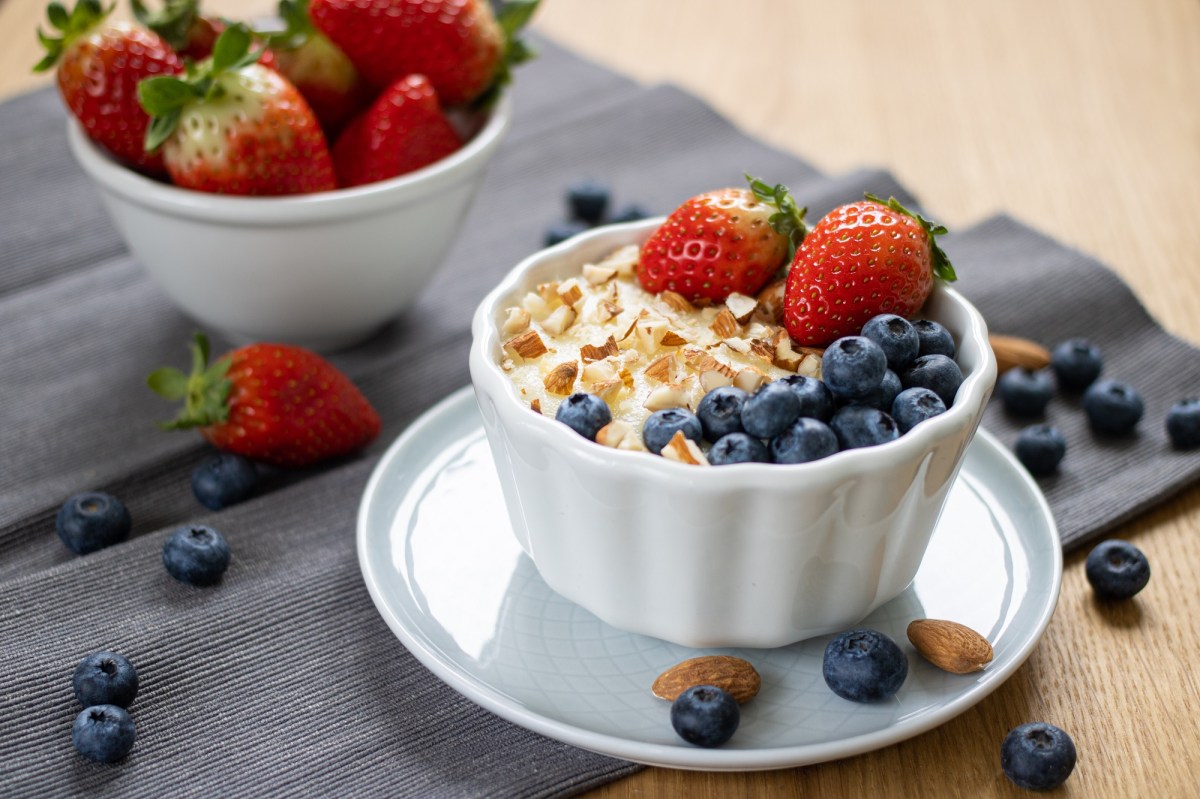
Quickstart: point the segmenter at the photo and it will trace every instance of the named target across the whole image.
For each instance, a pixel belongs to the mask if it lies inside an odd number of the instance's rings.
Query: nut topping
[[[694,307],[690,301],[682,295],[672,290],[663,290],[657,296],[664,304],[673,310],[680,313],[687,313],[693,311]]]
[[[681,430],[677,430],[671,439],[663,449],[660,454],[667,459],[691,465],[710,465],[705,456],[697,444],[685,436]]]
[[[617,273],[617,269],[610,267],[606,267],[593,264],[585,264],[582,270],[583,277],[589,284],[594,286],[603,284],[614,278]]]
[[[727,297],[725,303],[727,309],[739,324],[745,324],[753,314],[759,302],[754,298],[738,293],[734,292]]]
[[[571,393],[578,373],[578,364],[574,361],[569,361],[560,364],[553,368],[542,381],[547,392],[558,395],[565,396]]]
[[[504,347],[511,350],[521,357],[527,359],[533,359],[539,357],[548,351],[536,330],[528,329],[523,333],[511,339],[505,343]]]
[[[526,329],[529,325],[531,321],[531,314],[523,308],[511,307],[506,310],[506,316],[502,326],[502,332],[507,335],[514,335]]]
[[[731,311],[727,308],[723,308],[717,314],[710,326],[710,330],[720,339],[726,339],[737,335],[741,333],[741,326]]]
[[[602,346],[598,346],[587,344],[583,345],[580,350],[581,359],[586,363],[602,360],[608,357],[618,355],[620,351],[614,337],[610,335]]]
[[[573,308],[569,305],[564,304],[553,311],[542,323],[542,327],[548,332],[556,336],[561,335],[576,321],[576,313]]]

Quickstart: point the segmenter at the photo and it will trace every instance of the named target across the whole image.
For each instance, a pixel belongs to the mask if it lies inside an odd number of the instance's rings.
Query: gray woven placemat
[[[371,342],[333,358],[362,387],[386,420],[383,435],[366,453],[320,469],[272,475],[256,499],[216,514],[203,511],[190,496],[188,472],[208,451],[196,435],[160,433],[152,424],[169,410],[143,387],[144,375],[157,364],[185,361],[184,344],[194,325],[169,304],[128,255],[66,149],[60,104],[48,90],[0,105],[0,364],[0,657],[0,796],[115,795],[557,796],[574,794],[633,772],[637,767],[557,743],[509,724],[466,701],[420,666],[382,623],[363,586],[354,549],[354,518],[361,492],[380,452],[411,420],[466,380],[469,313],[491,284],[539,243],[543,227],[562,213],[561,188],[584,174],[611,182],[618,202],[635,201],[666,212],[685,195],[738,181],[744,170],[789,183],[816,215],[867,190],[912,199],[888,174],[870,170],[832,178],[745,136],[699,101],[672,87],[640,87],[542,42],[543,58],[523,69],[517,87],[517,120],[443,269],[416,307]],[[1004,218],[954,236],[949,243],[967,290],[1001,328],[1049,339],[1078,332],[1070,325],[1041,328],[1022,292],[1046,297],[1060,273],[1108,274],[1096,263]],[[1078,541],[1195,480],[1200,462],[1154,445],[1157,389],[1141,436],[1128,453],[1145,480],[1112,479],[1104,468],[1111,447],[1073,449],[1070,471],[1047,489],[1069,541]],[[85,762],[70,747],[71,671],[83,654],[102,648],[121,650],[140,667],[144,685],[133,708],[140,736],[127,762],[110,768]],[[135,522],[131,541],[84,558],[68,554],[53,533],[53,517],[63,498],[84,488],[113,491],[128,502]],[[1119,320],[1125,343],[1112,346],[1110,373],[1131,369],[1141,347],[1158,347],[1172,388],[1196,387],[1196,354],[1132,315],[1137,305],[1110,276],[1085,302],[1116,303],[1108,316],[1079,313],[1078,324]],[[225,531],[235,549],[234,563],[219,589],[199,591],[176,584],[161,571],[161,541],[177,524],[211,522]],[[988,424],[1006,436],[1005,420],[991,414]]]

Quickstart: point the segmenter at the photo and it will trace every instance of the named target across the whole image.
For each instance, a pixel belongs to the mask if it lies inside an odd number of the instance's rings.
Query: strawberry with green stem
[[[60,36],[54,37],[38,31],[38,36],[47,53],[33,70],[45,72],[56,66],[56,79],[63,101],[91,140],[118,158],[143,171],[158,173],[163,171],[162,157],[145,151],[142,143],[151,120],[138,103],[137,86],[146,77],[182,73],[183,64],[167,43],[154,33],[123,23],[111,23],[106,20],[112,8],[104,8],[98,0],[80,0],[70,12],[57,1],[47,7],[48,20]]]
[[[225,26],[220,20],[205,16],[200,13],[198,0],[166,0],[158,10],[151,10],[142,0],[131,0],[131,6],[134,16],[139,23],[161,36],[180,56],[196,61],[209,57],[217,37]]]
[[[201,191],[245,195],[286,195],[330,190],[336,186],[329,146],[308,104],[291,83],[276,72],[256,63],[260,51],[251,51],[252,35],[244,25],[231,25],[218,37],[211,58],[189,67],[186,77],[160,77],[143,81],[137,89],[142,106],[153,118],[144,142],[148,153],[162,149],[167,170],[176,185]]]
[[[381,425],[379,415],[354,384],[326,359],[304,348],[284,344],[256,343],[233,350],[210,364],[210,345],[205,335],[197,333],[191,346],[193,364],[191,375],[169,366],[154,371],[147,380],[151,389],[164,398],[186,403],[176,419],[161,426],[169,430],[197,428],[204,438],[218,448],[255,460],[282,466],[303,467],[359,450],[378,435]]]

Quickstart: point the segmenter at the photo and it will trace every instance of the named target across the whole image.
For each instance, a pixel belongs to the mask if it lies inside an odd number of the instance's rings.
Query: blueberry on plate
[[[714,442],[731,433],[744,432],[741,419],[742,409],[749,395],[745,390],[732,386],[722,386],[709,391],[700,401],[696,413],[702,425],[704,438],[710,442]]]
[[[702,425],[696,415],[684,408],[669,408],[653,412],[644,422],[642,434],[644,443],[648,450],[659,455],[662,449],[668,444],[677,431],[682,431],[685,437],[699,444],[702,439]]]
[[[740,708],[731,694],[718,687],[710,685],[691,686],[678,696],[672,704],[670,712],[671,723],[677,734],[686,741],[694,745],[709,748],[720,746],[728,741],[734,734],[740,722]]]
[[[102,651],[87,655],[78,665],[73,673],[72,682],[74,696],[85,707],[96,705],[114,705],[124,708],[129,707],[138,692],[138,673],[128,659],[118,653],[107,651]]]
[[[1025,428],[1020,431],[1014,446],[1014,451],[1018,459],[1030,473],[1036,476],[1043,476],[1051,474],[1056,471],[1065,454],[1067,447],[1066,439],[1059,430],[1051,425],[1037,424]]]
[[[1060,728],[1044,722],[1033,722],[1018,726],[1009,732],[1001,745],[1001,764],[1003,772],[1015,785],[1026,790],[1045,791],[1058,787],[1069,777],[1076,763],[1076,749],[1070,736]]]
[[[776,463],[791,464],[811,462],[836,453],[839,449],[837,436],[829,426],[817,419],[802,416],[788,429],[770,440],[769,449],[772,460]]]
[[[605,401],[598,396],[582,392],[576,392],[563,401],[556,411],[555,418],[585,438],[594,441],[599,430],[612,421],[611,410]]]
[[[219,581],[229,564],[231,556],[230,548],[224,536],[218,531],[210,527],[199,525],[192,525],[175,530],[164,542],[162,557],[164,567],[171,576],[182,582],[198,586],[212,585]]]
[[[1150,578],[1150,566],[1146,557],[1137,547],[1125,541],[1110,539],[1097,544],[1089,553],[1085,566],[1085,574],[1094,591],[1100,596],[1107,599],[1127,599],[1137,594],[1147,585]]]
[[[589,229],[586,223],[576,220],[562,220],[553,224],[544,231],[544,246],[553,246]]]
[[[937,394],[927,388],[919,387],[913,387],[902,391],[897,395],[892,405],[891,414],[898,427],[900,434],[905,434],[918,424],[928,419],[946,412],[946,405]]]
[[[822,357],[822,379],[833,394],[838,398],[849,399],[864,397],[879,386],[887,370],[887,358],[882,349],[871,339],[860,336],[848,336],[836,340],[827,347]]]
[[[112,704],[102,704],[86,708],[78,714],[72,726],[72,741],[77,751],[86,758],[101,763],[115,763],[125,758],[132,748],[136,737],[136,730],[133,720],[125,709]]]
[[[1006,411],[1017,416],[1039,416],[1043,414],[1054,393],[1054,385],[1049,373],[1045,369],[1032,372],[1023,368],[1017,367],[1005,371],[997,381],[996,390],[1002,401]]]
[[[895,314],[881,314],[870,319],[861,329],[861,335],[874,341],[884,351],[889,369],[898,372],[906,368],[918,356],[920,341],[916,330],[908,320]]]
[[[1081,390],[1093,383],[1099,376],[1103,368],[1103,361],[1100,349],[1084,338],[1073,338],[1059,344],[1051,351],[1051,365],[1056,374],[1059,384],[1068,389]]]
[[[896,398],[903,388],[899,376],[889,368],[878,386],[866,395],[852,400],[848,400],[846,404],[857,404],[875,408],[890,413]]]
[[[894,440],[899,437],[899,429],[894,419],[888,414],[878,409],[859,405],[849,405],[837,410],[829,424],[837,438],[841,450],[873,446]]]
[[[759,463],[767,463],[771,462],[771,456],[766,446],[760,440],[742,432],[734,432],[726,435],[717,440],[711,447],[707,455],[709,463],[715,466],[754,462]]]
[[[222,452],[207,458],[193,470],[191,477],[191,486],[194,495],[201,505],[211,510],[220,510],[248,499],[256,492],[258,481],[258,472],[253,462],[246,458],[236,454]]]
[[[1192,397],[1182,400],[1171,407],[1166,417],[1166,429],[1173,446],[1179,449],[1193,449],[1200,445],[1200,397]]]
[[[948,408],[952,406],[957,392],[963,381],[963,375],[957,363],[950,357],[940,354],[932,354],[919,356],[910,367],[901,374],[901,381],[904,388],[923,387],[934,391]]]
[[[63,544],[77,554],[86,554],[114,544],[127,538],[131,528],[131,517],[124,504],[114,496],[101,492],[87,492],[72,496],[61,506],[56,516],[55,529]]]
[[[938,354],[953,358],[956,353],[956,347],[952,336],[948,329],[939,323],[931,320],[917,320],[912,323],[919,340],[918,356]]]
[[[575,182],[568,187],[567,200],[570,211],[574,218],[593,225],[597,224],[602,220],[609,205],[611,193],[607,186],[595,180],[587,179]]]
[[[641,206],[636,204],[632,204],[623,207],[612,216],[610,221],[614,223],[620,223],[638,221],[649,218],[652,214]]]
[[[1144,405],[1140,394],[1129,384],[1113,380],[1103,380],[1091,384],[1084,393],[1082,403],[1090,424],[1098,432],[1114,434],[1123,434],[1132,431],[1144,413]]]
[[[871,629],[860,629],[841,633],[833,638],[825,649],[822,672],[826,683],[835,694],[850,701],[863,702],[877,701],[893,696],[905,681],[908,671],[907,657],[894,640],[882,633]]]
[[[768,439],[784,431],[800,416],[800,401],[790,387],[775,380],[763,385],[745,401],[741,413],[741,423],[745,433],[764,439]]]
[[[797,396],[800,401],[800,416],[813,418],[823,422],[828,422],[836,409],[836,404],[833,395],[823,381],[816,378],[799,375],[788,375],[776,381],[788,385]]]

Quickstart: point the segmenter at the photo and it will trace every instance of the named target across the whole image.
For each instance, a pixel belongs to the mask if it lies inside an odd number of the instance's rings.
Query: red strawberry
[[[48,16],[52,26],[62,33],[60,38],[52,38],[39,31],[38,36],[48,53],[33,69],[44,72],[57,64],[57,82],[63,100],[91,140],[132,166],[151,172],[163,172],[161,156],[145,152],[143,143],[150,120],[139,104],[136,91],[139,81],[150,76],[175,74],[183,71],[182,63],[166,42],[153,33],[122,23],[108,23],[104,21],[108,13],[97,0],[80,0],[70,13],[60,3],[50,3]]]
[[[473,101],[487,102],[510,77],[510,67],[529,58],[533,53],[515,36],[533,14],[539,0],[511,0],[503,6],[497,19],[486,0],[312,0],[309,14],[314,24],[345,52],[368,81],[382,88],[412,73],[426,74],[446,106]]]
[[[883,312],[909,317],[921,310],[931,290],[935,277],[951,282],[956,278],[952,265],[934,240],[947,229],[909,211],[893,198],[884,201],[867,193],[866,200],[837,207],[812,228],[797,251],[787,279],[783,310],[785,327],[799,345],[823,347],[840,337],[857,334],[866,321]]]
[[[257,52],[250,53],[251,34],[245,26],[235,25],[226,29],[217,40],[212,57],[189,71],[187,79],[160,77],[145,81],[137,87],[142,105],[154,118],[146,138],[146,149],[152,151],[162,146],[166,167],[175,185],[202,191],[243,195],[286,195],[330,190],[336,187],[328,144],[313,113],[296,88],[276,72],[255,63]]]
[[[436,93],[424,75],[411,75],[398,81],[383,92],[365,113],[353,120],[334,146],[333,157],[339,185],[345,187],[380,181],[413,171],[443,158],[461,147],[462,141],[441,110]]]
[[[185,400],[185,407],[174,421],[162,425],[167,429],[199,428],[200,434],[214,446],[256,460],[284,466],[305,466],[353,452],[375,439],[381,428],[380,418],[367,399],[345,375],[320,356],[300,347],[259,342],[234,350],[209,365],[209,343],[203,334],[197,334],[192,345],[193,370],[190,376],[170,366],[152,372],[147,382],[156,393],[170,400]]]
[[[640,284],[653,294],[669,288],[691,299],[704,298],[721,301],[734,292],[753,295],[785,265],[793,247],[804,235],[804,209],[798,209],[784,185],[770,186],[747,175],[751,188],[726,188],[692,197],[677,208],[643,245],[637,271]]]

